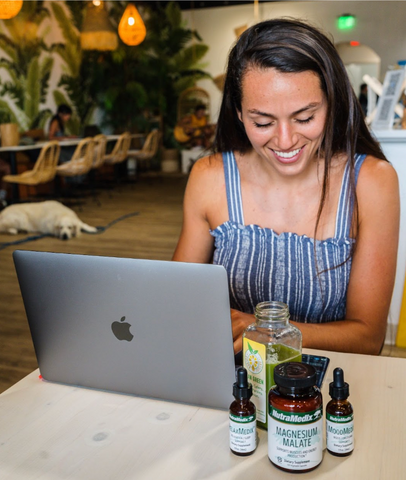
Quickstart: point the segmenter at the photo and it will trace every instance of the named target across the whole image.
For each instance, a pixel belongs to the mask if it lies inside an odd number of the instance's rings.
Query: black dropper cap
[[[252,395],[252,385],[248,383],[247,370],[243,367],[239,367],[237,371],[237,381],[233,385],[233,395],[236,399],[240,400],[245,399],[250,399]]]
[[[333,373],[334,381],[329,384],[329,393],[332,398],[338,400],[344,400],[348,398],[349,394],[349,387],[348,383],[344,382],[344,372],[340,367],[335,368]]]

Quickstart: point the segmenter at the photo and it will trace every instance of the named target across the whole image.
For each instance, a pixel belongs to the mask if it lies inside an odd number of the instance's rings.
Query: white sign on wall
[[[375,130],[385,130],[392,129],[395,112],[395,108],[397,105],[400,97],[405,76],[406,70],[402,68],[403,69],[391,70],[386,73],[382,89],[382,95],[380,95],[377,105],[376,113],[372,122],[372,128]]]

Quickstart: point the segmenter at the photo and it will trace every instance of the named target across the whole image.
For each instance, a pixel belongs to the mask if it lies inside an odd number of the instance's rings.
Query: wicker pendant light
[[[1,1],[0,2],[0,19],[9,19],[14,17],[18,14],[21,9],[23,4],[23,0],[3,0]]]
[[[118,39],[115,30],[111,24],[103,2],[93,2],[88,4],[80,35],[80,40],[82,49],[87,50],[93,50],[108,51],[115,50],[118,46]]]
[[[146,28],[144,23],[136,7],[132,4],[128,4],[120,21],[118,29],[119,36],[124,43],[131,46],[139,45],[145,39],[146,33]]]

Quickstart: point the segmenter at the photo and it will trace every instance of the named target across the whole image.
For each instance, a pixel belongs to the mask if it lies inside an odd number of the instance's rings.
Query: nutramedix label
[[[248,453],[254,451],[256,447],[256,417],[255,415],[244,417],[237,416],[230,413],[229,418],[230,440],[230,446],[231,450],[241,453]]]
[[[354,426],[353,415],[345,416],[338,416],[327,413],[326,416],[326,446],[329,451],[340,454],[345,454],[351,452],[354,447]]]
[[[284,412],[269,405],[268,426],[268,456],[273,463],[283,468],[294,470],[307,470],[315,467],[322,461],[322,437],[323,439],[322,407],[310,412],[302,413]]]

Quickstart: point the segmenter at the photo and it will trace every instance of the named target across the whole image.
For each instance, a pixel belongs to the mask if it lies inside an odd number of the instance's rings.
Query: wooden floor
[[[182,219],[182,202],[186,178],[182,176],[141,177],[136,184],[122,186],[110,192],[103,191],[100,196],[101,206],[98,206],[89,198],[81,210],[74,208],[82,220],[94,226],[105,226],[119,217],[134,212],[139,212],[138,216],[128,218],[113,225],[103,233],[95,235],[84,234],[80,237],[67,241],[62,241],[55,238],[45,238],[16,246],[10,246],[0,251],[0,393],[35,369],[37,365],[12,259],[12,251],[17,248],[31,250],[155,259],[170,260],[179,236]],[[386,345],[382,354],[393,356],[406,356],[406,350]],[[23,239],[26,235],[15,236],[0,234],[0,243]]]
[[[139,258],[170,260],[177,242],[182,222],[182,203],[186,177],[178,175],[162,177],[145,177],[138,179],[136,184],[120,186],[110,192],[104,191],[100,194],[101,206],[97,206],[90,197],[80,211],[77,207],[72,207],[83,221],[95,226],[104,226],[123,215],[134,212],[139,212],[138,216],[128,218],[113,225],[103,233],[94,235],[84,233],[78,238],[64,241],[53,238],[45,238],[0,250],[0,393],[32,371],[37,365],[12,259],[13,249],[18,249]],[[0,234],[0,244],[26,238],[26,234],[12,235]]]

